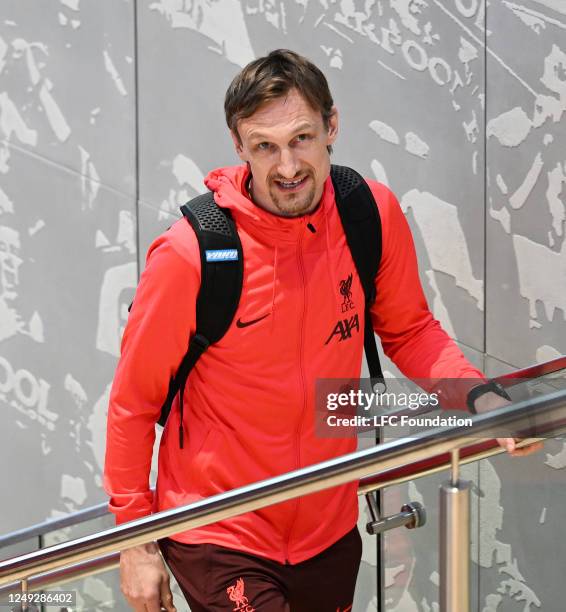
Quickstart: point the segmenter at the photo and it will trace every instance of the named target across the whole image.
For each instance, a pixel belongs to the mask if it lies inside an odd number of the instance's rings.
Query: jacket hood
[[[323,224],[330,205],[334,197],[334,190],[329,176],[325,182],[320,204],[312,213],[297,217],[284,217],[268,212],[251,201],[248,196],[246,186],[250,173],[246,165],[214,169],[205,177],[205,184],[214,194],[215,200],[218,205],[231,211],[237,224],[245,225],[249,231],[267,241],[276,243],[281,241],[288,242],[295,242],[304,231],[306,225],[310,223],[317,228]]]

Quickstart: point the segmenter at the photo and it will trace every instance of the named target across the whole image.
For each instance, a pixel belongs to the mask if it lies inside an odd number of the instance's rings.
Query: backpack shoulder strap
[[[364,347],[372,385],[378,384],[384,389],[385,385],[369,310],[376,300],[375,281],[381,260],[382,244],[382,234],[381,221],[378,208],[370,188],[362,176],[352,169],[344,166],[331,165],[331,178],[334,186],[336,203],[350,251],[365,294],[365,308]]]
[[[224,336],[231,324],[240,300],[243,280],[243,256],[241,242],[234,222],[229,211],[219,207],[214,200],[213,193],[209,192],[195,198],[181,207],[181,211],[194,230],[199,244],[201,261],[201,285],[196,304],[196,333],[207,338],[210,344],[216,343]]]
[[[182,408],[184,389],[188,375],[200,357],[210,345],[216,343],[224,336],[231,324],[240,301],[243,279],[243,256],[241,242],[234,222],[229,212],[217,206],[211,191],[191,200],[181,208],[181,212],[194,230],[199,245],[201,264],[201,284],[196,303],[196,332],[190,339],[188,349],[174,377],[171,381],[158,424],[164,425],[170,412],[172,403],[176,395],[180,393],[181,420],[179,434],[181,448],[183,444],[183,427]]]

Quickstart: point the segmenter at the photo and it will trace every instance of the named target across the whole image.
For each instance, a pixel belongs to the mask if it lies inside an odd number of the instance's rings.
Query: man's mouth
[[[274,181],[280,190],[287,192],[292,192],[297,191],[302,188],[308,179],[308,175],[301,178],[292,181],[288,181],[276,180]]]

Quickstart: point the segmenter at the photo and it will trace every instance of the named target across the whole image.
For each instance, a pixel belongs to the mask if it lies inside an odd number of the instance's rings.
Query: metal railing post
[[[29,591],[28,586],[28,580],[29,579],[25,578],[20,581],[22,600],[21,608],[24,612],[28,610],[28,606],[27,597]]]
[[[386,612],[383,604],[384,600],[384,595],[385,583],[384,576],[383,555],[382,546],[383,540],[381,531],[370,531],[369,526],[374,525],[382,519],[381,512],[381,500],[379,495],[380,491],[369,491],[365,496],[370,516],[370,521],[367,527],[368,532],[376,536],[376,576],[377,584],[376,591],[377,595],[376,608],[376,612]]]
[[[470,483],[459,479],[459,449],[451,451],[452,459],[452,474],[451,480],[443,483],[440,488],[440,612],[470,612],[470,541]]]

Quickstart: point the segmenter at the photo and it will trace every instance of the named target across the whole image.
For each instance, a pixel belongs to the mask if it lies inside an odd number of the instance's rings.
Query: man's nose
[[[294,154],[291,150],[287,149],[282,149],[278,166],[277,170],[279,174],[283,177],[287,179],[293,179],[297,173],[299,166],[298,162]]]

